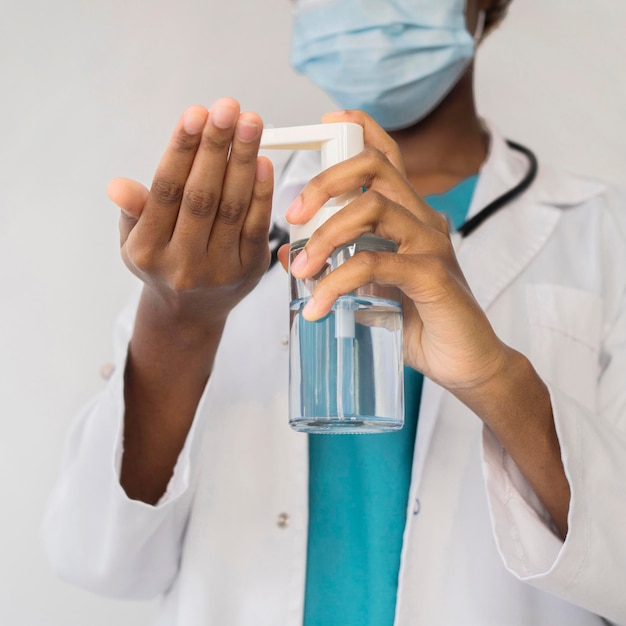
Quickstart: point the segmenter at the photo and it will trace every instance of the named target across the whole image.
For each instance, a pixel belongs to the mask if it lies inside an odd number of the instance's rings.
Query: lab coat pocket
[[[547,284],[543,285],[531,285],[526,288],[526,301],[530,327],[530,358],[535,368],[546,383],[559,389],[589,410],[595,410],[597,383],[600,371],[600,350],[602,330],[602,301],[600,296],[573,288]]]

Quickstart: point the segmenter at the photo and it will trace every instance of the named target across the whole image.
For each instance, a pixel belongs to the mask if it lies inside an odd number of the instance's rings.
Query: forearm
[[[223,321],[214,323],[208,326],[191,321],[183,316],[172,315],[172,309],[144,289],[139,305],[134,332],[130,343],[125,376],[125,393],[124,451],[122,459],[121,483],[129,497],[153,504],[163,495],[194,418],[195,413],[211,370],[224,325]]]
[[[457,391],[456,395],[479,416],[492,431],[523,474],[548,512],[562,537],[566,536],[568,528],[567,521],[570,497],[570,490],[561,458],[561,451],[554,422],[550,397],[547,388],[525,356],[507,347],[501,373],[479,389]]]

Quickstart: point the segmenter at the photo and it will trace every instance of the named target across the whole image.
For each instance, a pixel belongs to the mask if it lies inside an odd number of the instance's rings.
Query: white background
[[[2,291],[0,313],[0,470],[2,478],[0,552],[0,623],[4,626],[145,625],[154,606],[103,600],[54,579],[39,545],[38,530],[47,495],[55,478],[64,438],[76,410],[101,386],[99,367],[111,358],[110,335],[114,317],[134,285],[117,255],[117,213],[104,194],[107,181],[118,174],[148,181],[180,111],[193,102],[208,105],[219,95],[232,95],[276,126],[317,122],[322,111],[335,108],[325,96],[289,69],[290,0],[177,0],[110,0],[100,2],[75,0],[3,0],[0,21],[0,263]],[[477,76],[479,108],[510,137],[533,147],[543,159],[622,184],[626,170],[626,82],[624,78],[626,1],[514,0],[508,21],[480,50]]]

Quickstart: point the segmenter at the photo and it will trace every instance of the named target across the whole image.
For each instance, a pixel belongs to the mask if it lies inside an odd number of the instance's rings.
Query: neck
[[[487,155],[488,145],[488,136],[479,119],[476,111],[473,92],[473,74],[471,66],[453,89],[433,112],[413,126],[405,129],[389,133],[399,146],[405,164],[407,177],[418,193],[422,196],[444,192],[468,177],[477,174]]]

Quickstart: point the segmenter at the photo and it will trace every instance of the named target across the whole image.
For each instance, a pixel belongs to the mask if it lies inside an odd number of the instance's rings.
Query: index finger
[[[157,167],[145,206],[138,220],[137,229],[154,241],[163,245],[170,239],[176,222],[185,184],[195,158],[209,113],[203,106],[192,106],[187,109],[178,122],[163,156]]]
[[[373,147],[382,152],[393,165],[404,176],[406,173],[400,150],[397,144],[387,133],[387,132],[368,115],[362,111],[358,110],[346,110],[342,111],[329,112],[322,117],[323,123],[340,122],[349,122],[356,123],[363,127],[365,146]]]

